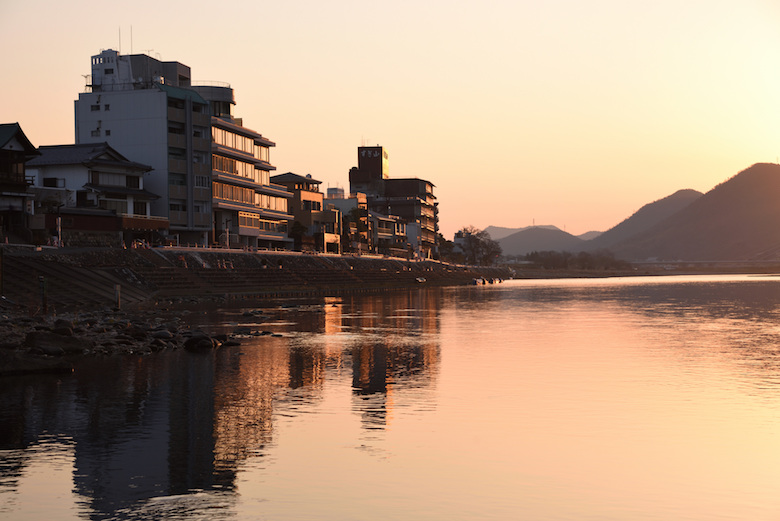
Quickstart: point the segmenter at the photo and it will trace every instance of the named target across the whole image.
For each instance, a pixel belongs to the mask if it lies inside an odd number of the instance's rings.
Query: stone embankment
[[[126,353],[146,354],[164,349],[210,349],[229,342],[238,342],[241,335],[264,335],[273,333],[259,330],[236,331],[231,335],[214,335],[188,329],[177,315],[176,304],[182,302],[225,301],[269,297],[306,297],[377,291],[414,286],[467,284],[476,279],[506,279],[511,273],[499,268],[463,267],[430,261],[412,262],[398,259],[277,253],[255,253],[199,249],[155,249],[149,250],[81,249],[77,250],[39,249],[5,246],[0,251],[0,335],[0,375],[72,370],[69,360],[75,356]]]
[[[351,292],[364,292],[420,285],[453,285],[466,284],[477,278],[510,278],[510,273],[506,269],[459,266],[431,261],[414,262],[390,258],[295,254],[279,252],[253,253],[207,249],[151,249],[147,250],[87,249],[72,250],[5,248],[1,261],[2,297],[15,305],[46,312],[71,310],[80,311],[116,306],[117,291],[121,307],[181,298],[339,295]]]

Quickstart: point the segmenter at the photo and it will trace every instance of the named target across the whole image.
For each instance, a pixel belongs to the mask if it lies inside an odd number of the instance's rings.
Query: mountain
[[[501,247],[503,255],[523,255],[535,251],[580,251],[584,242],[580,239],[555,227],[530,227],[514,233],[497,241]]]
[[[646,230],[611,245],[610,249],[620,258],[628,260],[643,260],[653,258],[664,260],[732,261],[780,258],[780,206],[777,199],[780,194],[780,165],[759,163],[745,170],[696,199],[687,206]]]
[[[492,226],[488,226],[485,230],[490,236],[492,240],[497,241],[515,233],[532,228],[532,227],[511,228],[503,227]],[[543,225],[538,228],[557,229],[557,227],[550,225]]]
[[[694,190],[684,189],[664,198],[645,205],[631,216],[612,228],[586,243],[583,248],[588,250],[609,249],[615,244],[647,230],[683,209],[702,196],[702,193]]]
[[[592,240],[603,234],[603,232],[597,231],[590,231],[580,235],[575,236],[584,241],[586,241]]]

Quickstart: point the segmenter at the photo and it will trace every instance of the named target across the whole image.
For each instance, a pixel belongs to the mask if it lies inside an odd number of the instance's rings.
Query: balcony
[[[178,185],[168,184],[168,197],[174,199],[187,199],[188,195],[188,191],[186,185]]]
[[[187,162],[182,159],[175,159],[169,158],[168,162],[168,166],[169,172],[182,173],[187,173]]]
[[[182,226],[186,226],[188,224],[187,219],[187,213],[183,211],[169,211],[169,221],[170,225]]]
[[[169,132],[168,137],[168,145],[172,147],[186,148],[186,139],[184,135],[172,133]]]

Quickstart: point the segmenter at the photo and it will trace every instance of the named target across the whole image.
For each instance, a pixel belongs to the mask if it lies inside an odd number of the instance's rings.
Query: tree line
[[[520,257],[521,259],[532,263],[539,268],[553,270],[622,270],[631,269],[631,265],[629,262],[615,258],[614,254],[607,250],[599,250],[594,252],[584,252],[572,253],[564,251],[535,251]]]

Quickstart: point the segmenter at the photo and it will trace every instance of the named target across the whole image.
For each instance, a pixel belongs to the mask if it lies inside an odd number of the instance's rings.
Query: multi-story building
[[[27,190],[32,181],[26,174],[25,165],[26,161],[40,154],[25,135],[18,123],[10,124],[0,124],[0,231],[3,241],[7,239],[10,233],[21,235],[26,239],[30,240],[27,219],[30,211],[31,193]]]
[[[324,195],[320,190],[320,181],[313,179],[311,175],[303,176],[289,172],[284,174],[271,177],[271,183],[285,186],[292,195],[290,212],[293,216],[293,220],[288,224],[288,229],[300,244],[296,244],[296,250],[322,251],[332,253],[340,253],[341,221],[341,212],[332,206],[324,208]],[[292,231],[298,226],[303,228]]]
[[[75,138],[77,144],[105,141],[127,158],[152,166],[144,186],[161,198],[151,203],[151,214],[169,219],[169,233],[184,243],[208,244],[212,223],[211,207],[210,116],[208,102],[191,89],[190,68],[178,62],[162,62],[146,55],[121,55],[110,48],[91,58],[91,81],[75,103]]]
[[[398,257],[405,257],[409,254],[406,228],[406,224],[404,220],[397,216],[389,216],[373,211],[369,211],[370,228],[373,234],[373,242],[376,253]]]
[[[270,174],[275,168],[270,162],[270,148],[276,144],[255,131],[243,126],[243,120],[232,115],[232,107],[235,103],[233,90],[228,84],[214,84],[205,86],[195,86],[191,88],[209,102],[211,117],[211,151],[214,227],[214,238],[217,243],[232,247],[277,249],[290,249],[292,242],[287,235],[287,223],[291,216],[288,212],[288,203],[292,195],[285,187],[270,182]]]
[[[189,67],[178,62],[163,62],[146,55],[121,55],[112,49],[92,57],[92,80],[76,102],[76,143],[106,141],[126,157],[153,166],[144,185],[161,198],[151,205],[152,214],[169,218],[170,234],[176,236],[180,243],[215,244],[245,247],[283,248],[291,244],[286,235],[287,203],[290,195],[283,187],[271,185],[269,178],[273,168],[269,159],[269,149],[276,145],[260,134],[243,126],[242,121],[230,115],[235,102],[232,88],[226,83],[193,84]]]
[[[328,189],[328,197],[323,200],[326,208],[332,207],[340,212],[342,217],[342,234],[341,245],[344,252],[359,253],[368,253],[373,251],[373,234],[371,228],[372,222],[369,218],[369,212],[366,194],[362,193],[354,193],[346,197],[342,189]]]
[[[437,250],[438,214],[438,205],[433,191],[434,185],[428,181],[416,178],[390,178],[388,165],[389,161],[387,152],[380,146],[358,148],[358,167],[353,167],[349,174],[351,191],[362,190],[367,194],[369,208],[373,211],[389,216],[398,216],[406,222],[408,239],[416,254],[424,259],[435,255]]]

